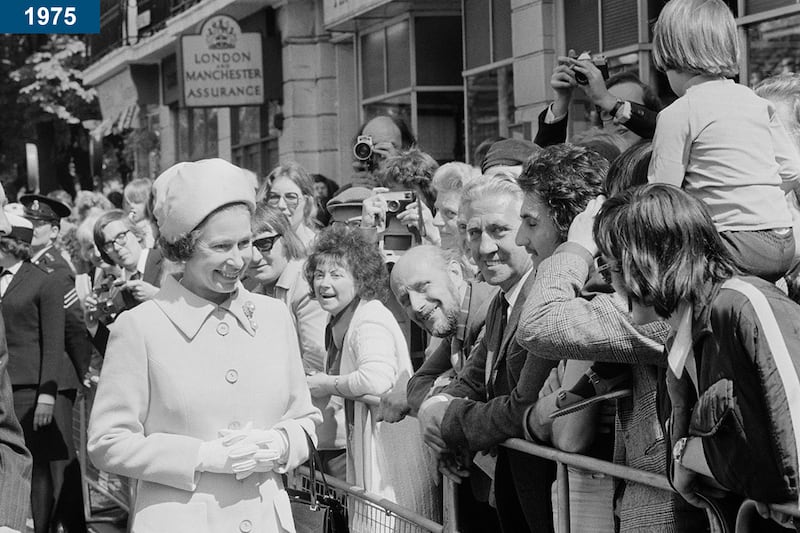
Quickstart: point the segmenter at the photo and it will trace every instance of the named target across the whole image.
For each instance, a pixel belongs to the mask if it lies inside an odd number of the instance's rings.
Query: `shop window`
[[[272,103],[260,106],[244,106],[231,108],[231,133],[233,162],[238,165],[254,172],[260,177],[266,176],[278,163],[278,131],[274,129],[270,117],[276,113],[269,110],[276,104]]]
[[[194,161],[205,158],[218,156],[217,108],[183,108],[177,110],[177,152],[179,161]]]
[[[411,98],[410,94],[404,94],[395,97],[389,98],[379,102],[374,102],[364,106],[364,118],[365,122],[370,120],[378,116],[386,115],[400,118],[410,126],[412,123]]]
[[[573,49],[579,54],[585,51],[596,53],[600,51],[612,50],[638,44],[638,0],[603,0],[599,3],[595,0],[570,0],[564,2],[565,30],[566,43],[567,49]]]
[[[411,86],[410,63],[409,21],[405,20],[391,26],[361,36],[362,93],[365,98],[370,98]]]
[[[462,83],[461,73],[462,69],[462,42],[461,21],[460,17],[440,17],[419,17],[415,19],[416,52],[417,85],[424,86],[437,86],[458,85]]]
[[[747,27],[747,36],[749,65],[748,66],[749,77],[748,82],[751,86],[768,77],[780,74],[800,71],[800,33],[797,29],[800,25],[800,15],[793,15],[756,24]]]
[[[636,0],[603,0],[602,7],[603,50],[610,50],[636,44],[638,40],[638,13]]]
[[[469,70],[486,65],[512,57],[511,24],[511,9],[510,0],[463,0],[464,28],[464,43],[466,51],[466,63],[465,68]],[[433,36],[437,35],[435,30]]]
[[[579,54],[584,51],[596,52],[600,48],[599,19],[598,4],[596,0],[570,0],[564,2],[565,29],[566,45],[567,50],[573,49]]]
[[[463,129],[463,92],[423,92],[418,94],[418,141],[420,146],[435,159],[440,163],[456,160],[464,161]]]
[[[472,164],[480,164],[471,159],[478,145],[488,138],[499,136],[510,137],[509,127],[514,121],[514,115],[513,68],[510,64],[496,69],[486,71],[466,78],[466,84],[468,139],[467,153]]]
[[[391,92],[406,88],[411,85],[411,77],[409,31],[409,24],[407,20],[386,29],[387,67],[387,92]]]

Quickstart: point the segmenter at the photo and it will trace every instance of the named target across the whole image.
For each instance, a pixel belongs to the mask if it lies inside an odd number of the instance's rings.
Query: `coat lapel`
[[[499,351],[495,357],[492,371],[493,375],[499,364],[505,357],[509,349],[509,345],[514,341],[521,313],[529,292],[532,287],[535,280],[535,272],[531,272],[523,285],[511,311],[505,330],[502,334],[502,340],[500,344]]]
[[[28,275],[29,269],[34,267],[32,265],[26,262],[23,262],[20,267],[16,274],[13,275],[12,279],[3,296],[3,298],[7,298],[8,296],[15,288],[21,284]]]

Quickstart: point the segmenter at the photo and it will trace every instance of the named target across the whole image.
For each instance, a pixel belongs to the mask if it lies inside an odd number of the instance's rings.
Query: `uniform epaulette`
[[[41,263],[33,263],[34,267],[35,266],[44,272],[44,273],[49,274],[53,273],[55,269],[51,267],[48,265]]]

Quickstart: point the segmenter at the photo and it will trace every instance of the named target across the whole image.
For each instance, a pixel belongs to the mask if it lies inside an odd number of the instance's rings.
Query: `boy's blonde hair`
[[[738,61],[740,55],[736,24],[730,9],[720,0],[670,0],[664,7],[655,25],[652,54],[655,66],[662,71],[673,70],[684,73],[730,77],[735,76],[739,71]]]

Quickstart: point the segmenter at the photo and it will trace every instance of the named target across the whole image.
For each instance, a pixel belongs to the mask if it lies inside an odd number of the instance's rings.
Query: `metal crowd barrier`
[[[326,476],[330,494],[346,505],[354,533],[362,531],[372,533],[458,533],[456,491],[455,484],[448,476],[442,476],[443,506],[442,523],[435,522],[402,506],[331,476]],[[570,533],[570,513],[568,467],[575,467],[667,491],[674,492],[665,476],[578,454],[570,453],[519,439],[508,439],[501,446],[555,462],[557,466],[558,522],[555,526],[558,533]],[[130,480],[100,471],[91,464],[86,454],[86,431],[94,392],[90,391],[76,401],[76,438],[81,469],[87,520],[99,520],[94,514],[99,511],[92,505],[90,488],[127,512],[132,496]],[[753,530],[747,525],[755,511],[755,502],[747,500],[742,505],[735,533],[749,533]],[[311,482],[309,469],[302,465],[288,477],[290,487],[308,489]],[[770,505],[774,510],[800,519],[798,505],[788,504]],[[371,406],[377,406],[381,403],[378,397],[366,396],[358,400]],[[717,523],[712,531],[725,531],[721,524]],[[316,479],[317,489],[322,492],[322,480]]]

